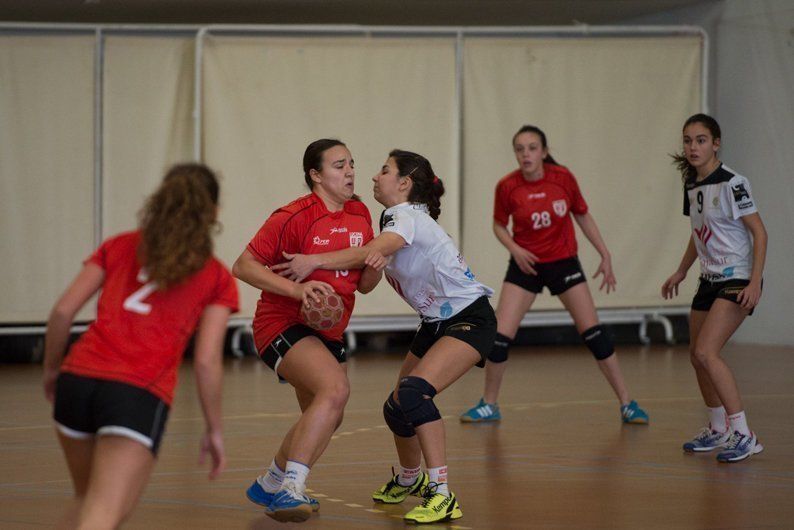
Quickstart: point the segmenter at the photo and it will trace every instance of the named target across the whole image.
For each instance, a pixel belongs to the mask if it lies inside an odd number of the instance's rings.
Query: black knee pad
[[[500,363],[505,362],[508,358],[508,350],[514,340],[500,333],[497,333],[493,346],[488,356],[488,360],[494,363]]]
[[[434,403],[432,398],[437,394],[436,390],[432,385],[422,378],[413,376],[408,376],[400,380],[398,388],[398,395],[399,401],[406,418],[414,428],[429,422],[441,419],[441,415]]]
[[[614,345],[604,326],[600,324],[587,329],[581,336],[585,344],[593,354],[596,360],[604,360],[614,354]]]
[[[395,435],[408,438],[414,436],[415,432],[413,427],[408,421],[399,403],[394,398],[391,392],[388,398],[384,403],[383,412],[386,423],[389,428]]]

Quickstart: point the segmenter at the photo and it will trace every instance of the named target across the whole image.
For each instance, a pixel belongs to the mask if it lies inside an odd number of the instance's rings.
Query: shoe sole
[[[693,453],[710,452],[716,449],[723,448],[724,444],[719,446],[710,447],[704,448],[705,447],[693,448],[689,448],[685,447],[684,446],[683,451],[687,453]]]
[[[265,512],[268,516],[280,522],[303,522],[310,518],[313,510],[304,506],[299,507]]]
[[[718,462],[723,463],[732,463],[739,462],[750,457],[749,456],[761,453],[764,449],[763,445],[757,442],[753,450],[739,457],[729,458],[723,459],[717,458]]]
[[[494,422],[501,421],[501,418],[491,418],[473,419],[466,417],[460,417],[460,422],[465,423],[475,423],[490,422]]]
[[[247,490],[246,495],[247,499],[253,503],[266,508],[270,505],[259,501],[255,499],[250,495],[248,491]],[[316,513],[319,509],[319,503],[315,504],[312,504],[312,511]]]
[[[463,517],[462,511],[459,509],[457,509],[443,518],[432,521],[420,521],[413,519],[403,518],[404,522],[417,525],[432,524],[450,521],[459,519]]]
[[[646,419],[639,419],[637,420],[623,420],[624,425],[625,424],[646,425],[650,422]]]
[[[389,505],[402,503],[405,499],[406,498],[399,500],[386,500],[373,497],[372,496],[372,500],[377,503],[386,504],[391,504]]]

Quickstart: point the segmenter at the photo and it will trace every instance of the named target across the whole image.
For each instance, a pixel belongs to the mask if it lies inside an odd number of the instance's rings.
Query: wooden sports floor
[[[730,345],[724,354],[737,374],[750,422],[767,450],[739,464],[717,464],[713,454],[685,455],[679,447],[704,424],[705,418],[685,346],[622,346],[619,357],[631,392],[652,417],[649,426],[622,426],[616,401],[589,354],[579,347],[534,347],[514,349],[501,399],[503,422],[484,425],[459,424],[457,414],[475,403],[482,391],[482,370],[474,369],[436,400],[447,425],[450,487],[459,497],[464,518],[429,528],[478,529],[574,528],[683,529],[794,528],[794,348]],[[227,361],[224,395],[225,432],[229,467],[219,480],[210,483],[196,461],[198,439],[203,427],[190,367],[185,365],[157,467],[138,507],[124,528],[261,529],[292,527],[271,520],[245,498],[243,492],[272,457],[283,434],[295,420],[298,410],[290,387],[276,383],[271,372],[255,358]],[[309,488],[321,501],[321,510],[302,526],[308,529],[384,529],[405,527],[400,517],[419,500],[411,498],[402,505],[385,506],[371,503],[370,493],[390,478],[390,466],[396,462],[390,435],[381,416],[381,404],[395,381],[401,355],[361,351],[349,363],[352,393],[343,424],[309,477]],[[39,385],[40,367],[31,365],[0,365],[0,527],[18,529],[52,527],[69,501],[72,488]]]

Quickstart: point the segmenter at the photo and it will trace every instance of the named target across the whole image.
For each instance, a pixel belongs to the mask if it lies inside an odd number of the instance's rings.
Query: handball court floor
[[[718,464],[713,454],[685,455],[679,448],[705,421],[686,346],[622,346],[619,350],[622,367],[631,392],[652,417],[649,426],[625,426],[620,423],[616,401],[589,354],[581,347],[527,347],[514,349],[500,400],[504,419],[498,424],[460,424],[456,416],[481,396],[483,372],[476,368],[436,399],[447,426],[449,483],[459,499],[465,517],[453,522],[425,526],[456,529],[592,528],[793,528],[794,521],[794,348],[729,345],[724,353],[737,375],[751,425],[767,449],[739,464]],[[224,388],[225,438],[229,468],[213,483],[196,463],[198,442],[203,425],[188,360],[180,373],[181,380],[157,466],[137,508],[124,528],[262,529],[292,527],[275,522],[243,497],[245,489],[272,457],[283,434],[297,417],[297,406],[290,387],[275,383],[272,373],[256,357],[226,361]],[[390,478],[390,466],[397,462],[392,442],[381,415],[382,403],[394,381],[403,356],[393,353],[361,351],[348,363],[352,389],[343,424],[309,477],[309,488],[321,501],[321,510],[302,526],[308,529],[403,529],[402,515],[419,501],[410,497],[403,505],[374,505],[369,494]],[[0,365],[0,528],[52,528],[69,501],[71,486],[40,387],[39,365]]]

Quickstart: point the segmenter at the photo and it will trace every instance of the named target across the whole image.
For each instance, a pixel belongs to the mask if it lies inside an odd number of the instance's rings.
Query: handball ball
[[[305,323],[310,327],[317,330],[327,330],[333,328],[342,318],[344,312],[344,308],[342,300],[338,294],[334,293],[326,295],[322,293],[317,293],[321,302],[317,302],[313,299],[309,297],[309,308],[301,304],[301,315]]]

